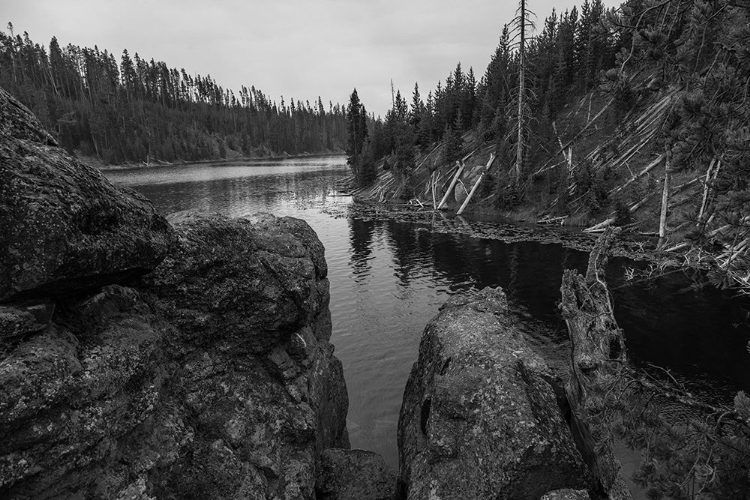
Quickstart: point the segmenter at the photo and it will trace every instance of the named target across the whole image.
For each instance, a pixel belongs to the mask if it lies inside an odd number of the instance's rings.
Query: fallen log
[[[609,192],[611,194],[616,193],[620,191],[633,182],[647,173],[652,169],[661,163],[665,156],[666,155],[661,155],[657,158],[639,173],[634,175],[627,181],[622,185]]]
[[[614,98],[611,98],[601,110],[591,119],[587,123],[575,136],[564,144],[557,153],[558,154],[563,153],[565,149],[574,144],[593,123],[605,112],[614,101]]]
[[[667,150],[666,154],[665,167],[663,186],[663,193],[661,207],[659,231],[659,238],[662,239],[666,236],[667,224],[667,218],[669,195],[670,164],[671,162],[671,151]]]
[[[462,163],[456,162],[459,166],[457,171],[450,184],[446,192],[440,202],[436,208],[441,209],[447,201],[448,197],[452,193],[455,186],[457,182],[465,167],[465,163],[461,162]]]
[[[715,180],[717,178],[721,165],[721,161],[713,158],[708,168],[705,181],[701,207],[698,216],[698,227],[702,222],[707,209],[709,200],[709,195],[711,180]],[[716,169],[712,172],[713,165],[716,164]]]
[[[472,189],[458,211],[456,215],[461,215],[467,206],[474,195],[480,184],[484,176],[490,169],[495,159],[494,152],[490,157],[490,158],[484,170],[479,176]]]
[[[615,222],[615,218],[611,217],[595,225],[585,229],[582,231],[589,233],[599,232],[603,231],[610,226]]]
[[[590,255],[585,278],[573,270],[565,270],[561,288],[562,299],[560,307],[567,326],[571,342],[571,352],[570,379],[566,386],[567,398],[571,408],[571,429],[584,459],[599,485],[600,492],[610,499],[632,499],[631,495],[620,473],[621,465],[615,456],[612,431],[613,417],[604,404],[608,392],[625,367],[627,359],[622,331],[618,326],[613,314],[612,303],[604,278],[604,269],[607,259],[607,250],[620,229],[608,228],[600,237]]]
[[[566,216],[554,217],[552,218],[546,217],[536,221],[537,224],[556,224],[563,225],[564,221],[568,218],[567,214]]]

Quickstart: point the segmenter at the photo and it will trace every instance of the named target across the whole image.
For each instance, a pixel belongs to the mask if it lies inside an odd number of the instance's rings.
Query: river
[[[262,211],[305,219],[312,226],[325,246],[331,287],[332,339],[344,367],[350,402],[347,422],[352,446],[381,453],[389,464],[397,468],[396,429],[402,395],[412,364],[416,360],[421,332],[449,296],[489,286],[503,286],[530,339],[554,367],[564,368],[567,358],[567,333],[557,308],[563,268],[585,269],[587,254],[558,244],[483,238],[437,230],[435,224],[396,217],[354,204],[351,198],[336,191],[336,182],[348,174],[344,156],[332,156],[108,170],[103,173],[112,181],[142,191],[163,214],[190,209],[208,211],[239,217]],[[675,273],[653,280],[624,280],[628,268],[644,269],[646,265],[612,258],[606,274],[614,297],[616,318],[624,331],[632,362],[641,369],[667,370],[691,390],[714,402],[729,403],[737,390],[750,391],[750,352],[750,300],[708,287],[700,287],[682,273]],[[489,224],[500,232],[514,230],[509,225]],[[475,223],[468,217],[460,223],[470,226]],[[486,229],[488,222],[475,222]]]

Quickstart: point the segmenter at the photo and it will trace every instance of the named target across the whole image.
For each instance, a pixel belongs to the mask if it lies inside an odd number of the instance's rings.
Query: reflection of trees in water
[[[425,247],[420,247],[417,236],[421,231],[410,224],[400,224],[389,220],[386,226],[388,244],[391,249],[394,268],[399,285],[403,287],[409,287],[413,270],[419,265],[420,257],[425,255]]]
[[[748,358],[746,347],[750,334],[747,298],[735,297],[714,288],[692,289],[688,278],[678,274],[662,277],[654,281],[623,285],[623,267],[634,262],[619,258],[612,259],[607,269],[607,279],[612,287],[616,318],[625,331],[627,346],[634,360],[672,368],[686,378],[708,376],[714,385],[730,380],[731,390],[750,389],[750,375],[746,369]],[[587,254],[558,244],[542,244],[534,242],[509,243],[460,235],[432,233],[415,224],[387,221],[382,223],[391,252],[396,276],[401,287],[413,286],[414,277],[430,275],[430,283],[446,283],[454,293],[491,286],[502,286],[512,301],[525,309],[532,318],[563,334],[566,328],[557,308],[563,269],[585,270]]]
[[[585,266],[586,254],[565,248],[560,245],[542,245],[533,242],[507,243],[501,241],[475,238],[464,235],[433,233],[422,226],[389,220],[382,223],[391,253],[395,273],[400,285],[408,287],[415,277],[430,276],[432,281],[445,283],[455,292],[483,288],[487,286],[502,286],[508,295],[525,307],[530,308],[534,316],[559,322],[556,306],[558,300],[563,267],[562,261],[577,268]]]
[[[355,275],[360,276],[371,274],[370,258],[373,252],[373,235],[375,228],[376,222],[372,221],[366,221],[356,218],[351,218],[349,222],[351,250],[350,265]]]
[[[255,175],[185,182],[181,182],[133,186],[151,199],[158,210],[163,213],[169,213],[185,210],[196,210],[218,212],[231,216],[240,216],[249,215],[259,211],[275,211],[284,203],[323,204],[335,191],[335,182],[337,177],[329,172],[323,174],[319,171],[303,171],[299,172],[277,173],[266,175]]]

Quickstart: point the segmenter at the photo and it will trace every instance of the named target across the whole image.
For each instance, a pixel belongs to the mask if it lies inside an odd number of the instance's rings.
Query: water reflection
[[[397,464],[396,427],[403,391],[412,364],[416,359],[421,331],[450,295],[489,286],[502,286],[523,322],[520,326],[554,366],[564,367],[567,361],[566,329],[557,307],[564,268],[585,269],[587,254],[560,245],[526,241],[506,242],[432,230],[447,227],[462,228],[469,233],[519,234],[506,227],[426,214],[417,222],[365,216],[351,205],[351,198],[337,194],[334,183],[348,172],[342,156],[319,159],[151,169],[107,173],[108,177],[144,192],[163,213],[196,208],[238,217],[261,211],[304,218],[315,229],[325,247],[331,285],[331,309],[334,328],[332,340],[344,365],[350,400],[348,423],[352,445],[381,453],[392,466]],[[654,281],[629,284],[624,281],[624,266],[644,266],[621,259],[612,259],[606,272],[613,290],[615,312],[634,362],[643,367],[650,363],[672,370],[673,374],[710,397],[726,399],[738,389],[750,390],[750,373],[746,369],[748,354],[744,346],[750,338],[747,301],[713,289],[692,289],[688,278],[678,273]]]
[[[338,156],[311,159],[261,160],[239,164],[229,163],[187,165],[153,168],[141,168],[107,171],[106,176],[114,182],[134,187],[150,198],[161,213],[170,213],[187,209],[221,213],[233,217],[250,215],[260,211],[267,211],[283,215],[299,216],[301,212],[313,206],[317,207],[350,202],[349,198],[338,195],[335,189],[335,182],[346,174],[345,158]]]

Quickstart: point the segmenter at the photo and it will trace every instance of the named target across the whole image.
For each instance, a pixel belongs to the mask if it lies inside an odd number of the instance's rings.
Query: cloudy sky
[[[502,26],[513,18],[518,4],[501,0],[130,0],[0,0],[3,28],[11,21],[17,34],[27,31],[33,41],[47,46],[53,35],[63,47],[69,43],[113,52],[118,61],[124,49],[143,58],[166,62],[169,67],[183,68],[190,74],[210,75],[223,87],[238,90],[241,85],[254,85],[272,99],[316,100],[319,95],[325,103],[346,103],[354,87],[368,110],[383,117],[391,102],[390,81],[409,101],[416,81],[424,98],[460,61],[465,72],[472,66],[478,80],[483,73],[498,42]],[[550,0],[526,0],[538,17],[538,25],[554,8],[565,10],[580,2],[561,3]],[[605,0],[606,6],[617,6],[620,2]]]

